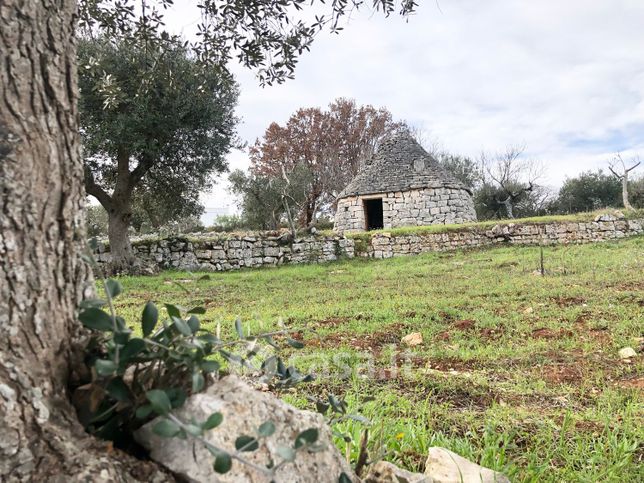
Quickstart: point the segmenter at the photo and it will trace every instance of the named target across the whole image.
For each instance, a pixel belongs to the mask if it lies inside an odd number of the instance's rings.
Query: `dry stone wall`
[[[224,271],[250,267],[273,266],[285,264],[318,263],[353,257],[386,258],[428,252],[475,248],[506,244],[520,245],[553,244],[570,244],[606,241],[644,234],[644,219],[623,220],[608,215],[591,222],[498,224],[492,227],[471,226],[441,233],[404,234],[396,235],[384,232],[377,232],[367,238],[349,238],[341,236],[309,236],[293,239],[284,233],[242,234],[219,238],[213,238],[205,235],[191,238],[181,237],[162,239],[147,239],[137,240],[133,243],[136,256],[143,262],[155,265],[162,269],[174,268],[183,270]],[[110,261],[109,250],[100,244],[95,257],[99,263]]]
[[[163,239],[142,239],[133,241],[133,248],[136,258],[146,264],[155,265],[162,269],[171,269],[213,271],[226,271],[250,267],[273,266],[294,263],[317,263],[337,260],[342,257],[350,258],[354,256],[354,241],[338,236],[308,236],[292,240],[287,233],[258,233],[216,238],[205,236],[189,237],[175,237]],[[110,250],[100,243],[96,257],[99,263],[110,262]]]
[[[471,196],[466,190],[459,188],[439,187],[441,188],[425,188],[363,196],[351,196],[339,200],[336,212],[335,225],[338,231],[349,232],[364,231],[366,225],[363,201],[367,199],[383,198],[383,224],[385,229],[407,226],[421,226],[437,224],[458,224],[476,221],[476,215]]]
[[[636,220],[621,220],[561,223],[544,223],[500,224],[487,229],[475,227],[441,233],[428,233],[420,235],[393,235],[385,233],[375,234],[360,255],[373,258],[386,258],[428,252],[475,248],[504,244],[523,245],[532,245],[543,244],[547,245],[598,242],[644,234],[644,219]]]

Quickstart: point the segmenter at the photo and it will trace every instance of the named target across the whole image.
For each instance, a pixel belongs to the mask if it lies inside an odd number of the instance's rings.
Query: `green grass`
[[[283,354],[299,367],[317,372],[318,380],[279,395],[301,408],[313,409],[307,397],[332,393],[346,398],[351,410],[372,420],[370,450],[410,470],[422,470],[428,446],[441,445],[486,466],[505,472],[515,481],[545,482],[644,481],[643,456],[642,356],[626,364],[616,354],[622,346],[640,347],[644,317],[644,238],[639,237],[612,243],[545,248],[546,277],[535,275],[539,257],[539,247],[511,247],[477,251],[428,254],[377,261],[355,260],[323,265],[295,266],[214,274],[206,281],[187,273],[167,272],[155,277],[122,277],[125,293],[118,299],[117,310],[135,325],[146,300],[206,306],[205,325],[213,328],[220,321],[223,331],[232,336],[234,319],[239,316],[253,333],[274,328],[281,317],[288,327],[301,331],[308,343],[305,349]],[[421,332],[425,343],[413,349],[402,348],[399,338],[411,332]],[[359,440],[362,424],[349,421],[338,428]],[[358,450],[354,442],[351,449],[354,458]]]

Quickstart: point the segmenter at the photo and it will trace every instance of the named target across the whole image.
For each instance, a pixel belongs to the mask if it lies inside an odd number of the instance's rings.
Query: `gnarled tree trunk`
[[[91,291],[91,274],[79,257],[84,245],[82,172],[77,119],[76,55],[74,41],[75,0],[1,0],[0,5],[0,173],[0,481],[129,481],[148,478],[150,474],[132,474],[143,466],[130,457],[106,450],[106,445],[84,433],[69,402],[67,384],[77,353],[74,341],[79,339],[81,329],[75,315],[77,306],[85,291]]]
[[[117,272],[129,269],[133,265],[135,261],[128,232],[130,227],[132,213],[128,205],[118,204],[114,203],[108,212],[109,217],[108,230],[108,238],[110,246],[111,262],[111,269]]]

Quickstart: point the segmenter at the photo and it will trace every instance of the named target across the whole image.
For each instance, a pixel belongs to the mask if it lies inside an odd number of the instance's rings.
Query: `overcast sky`
[[[508,144],[525,143],[527,156],[543,161],[547,168],[547,184],[554,186],[584,170],[604,167],[616,151],[628,156],[644,152],[644,0],[424,0],[409,21],[396,17],[386,18],[368,11],[354,15],[340,35],[320,34],[309,52],[301,58],[294,79],[281,86],[260,88],[253,73],[233,65],[241,90],[238,114],[243,120],[238,130],[242,138],[252,143],[272,121],[283,123],[298,107],[325,106],[338,97],[353,97],[358,103],[387,107],[396,118],[423,128],[448,151],[476,157],[482,151],[502,150]],[[198,18],[195,1],[178,0],[168,26],[190,37]],[[231,198],[222,182],[202,199],[209,209],[230,205]],[[229,159],[231,169],[249,166],[245,153],[233,152]]]

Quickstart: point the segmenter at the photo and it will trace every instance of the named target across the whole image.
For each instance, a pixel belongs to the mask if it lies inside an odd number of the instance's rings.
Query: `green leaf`
[[[244,336],[241,319],[240,320],[239,318],[235,320],[235,328],[238,335],[241,340],[242,338],[243,340]]]
[[[190,328],[187,323],[183,320],[179,318],[173,317],[174,325],[181,334],[187,337],[191,336],[192,332]]]
[[[83,309],[96,308],[100,308],[106,305],[106,301],[102,299],[90,298],[91,299],[86,299],[81,302],[80,304],[80,308]]]
[[[209,373],[215,372],[219,371],[220,367],[220,365],[217,361],[213,361],[207,360],[201,362],[201,368],[204,372]]]
[[[98,308],[90,308],[83,311],[79,314],[79,318],[83,325],[89,329],[101,331],[112,331],[114,327],[112,319],[106,312]]]
[[[184,403],[187,398],[186,392],[182,388],[178,388],[170,388],[165,390],[167,395],[170,400],[172,408],[175,409],[181,407]]]
[[[198,318],[197,317],[193,315],[188,319],[187,324],[191,330],[193,334],[197,332],[198,331],[200,327],[200,323]]]
[[[145,349],[146,345],[142,338],[135,338],[128,341],[121,351],[120,355],[122,359],[126,361],[136,355],[140,352]]]
[[[296,454],[295,450],[293,448],[286,446],[281,445],[276,448],[278,454],[286,461],[291,462],[295,460]]]
[[[202,424],[202,429],[207,430],[214,429],[215,428],[221,424],[223,420],[223,415],[219,412],[214,412],[216,413],[211,414],[207,420]]]
[[[288,345],[297,349],[301,349],[305,346],[303,342],[290,338],[288,338],[287,341]]]
[[[258,450],[259,446],[258,440],[254,437],[246,435],[243,435],[238,437],[235,441],[235,448],[239,451],[246,452]]]
[[[199,372],[196,372],[192,374],[192,391],[193,393],[197,393],[201,391],[203,389],[205,382],[203,375]]]
[[[142,313],[142,332],[144,337],[148,337],[153,331],[158,321],[158,310],[154,303],[148,301],[145,306]]]
[[[117,368],[116,364],[111,360],[97,359],[95,363],[95,367],[98,375],[103,376],[108,376],[113,374],[116,372]]]
[[[338,482],[339,483],[352,483],[352,479],[344,472],[342,472],[339,477]]]
[[[137,408],[135,414],[138,419],[145,419],[151,414],[152,414],[153,410],[152,406],[148,404],[141,406]]]
[[[123,401],[121,402],[129,401],[130,397],[130,392],[128,387],[125,383],[121,377],[116,377],[110,381],[106,387],[107,393],[113,398],[118,401]]]
[[[194,424],[186,424],[184,430],[189,434],[193,436],[201,436],[202,432],[202,431],[201,427]]]
[[[180,309],[176,306],[171,304],[165,304],[165,307],[168,313],[171,318],[174,317],[181,318],[181,313]]]
[[[274,423],[271,421],[266,421],[260,425],[257,432],[260,437],[268,437],[272,435],[275,431],[276,429]]]
[[[206,309],[203,307],[195,307],[187,311],[188,314],[197,314],[202,315],[206,313]]]
[[[181,430],[180,426],[174,422],[168,419],[163,419],[157,423],[153,426],[152,431],[156,434],[163,437],[173,437],[177,435]]]
[[[146,397],[151,404],[155,412],[161,415],[164,415],[170,412],[171,408],[171,403],[169,398],[165,391],[156,389],[146,392]]]
[[[318,428],[310,428],[303,431],[296,437],[294,445],[295,449],[299,449],[301,447],[305,445],[312,444],[316,442],[319,436]]]
[[[105,288],[107,293],[111,298],[115,298],[116,297],[121,293],[122,293],[122,285],[117,281],[113,279],[109,279],[105,281]]]
[[[215,457],[215,461],[213,466],[215,471],[220,474],[225,474],[231,469],[232,465],[232,459],[228,453],[223,452],[219,452]]]

